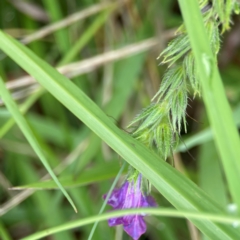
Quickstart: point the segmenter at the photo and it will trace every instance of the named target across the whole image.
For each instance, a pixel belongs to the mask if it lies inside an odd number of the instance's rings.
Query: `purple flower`
[[[155,200],[150,196],[145,196],[142,192],[141,187],[142,177],[140,173],[136,182],[136,184],[133,179],[131,182],[126,181],[119,189],[115,189],[111,194],[109,198],[107,203],[111,206],[116,210],[120,209],[139,208],[152,207],[156,206]],[[139,214],[135,215],[129,215],[121,217],[114,218],[108,219],[108,223],[110,227],[122,224],[124,229],[134,240],[138,240],[140,236],[146,232],[146,224],[144,220],[144,214]],[[106,195],[102,196],[105,200]]]

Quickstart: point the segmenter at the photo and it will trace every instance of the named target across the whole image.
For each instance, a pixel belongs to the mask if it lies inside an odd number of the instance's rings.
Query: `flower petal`
[[[142,234],[144,234],[146,231],[146,224],[142,216],[138,215],[135,215],[135,216],[132,220],[130,224],[126,225],[124,223],[124,229],[128,235],[130,235],[134,240],[138,240]]]
[[[121,217],[117,217],[119,218],[112,218],[108,219],[108,224],[110,227],[118,225],[123,224],[123,218]]]
[[[152,196],[147,196],[146,199],[148,203],[149,206],[152,207],[157,207],[157,204],[155,200]]]
[[[157,206],[155,200],[150,196],[145,195],[142,191],[141,187],[142,181],[142,177],[139,173],[136,183],[134,180],[130,181],[126,181],[119,189],[115,189],[110,196],[107,203],[115,209],[129,209],[133,208],[152,207]],[[140,236],[146,232],[146,224],[143,217],[147,214],[141,213],[133,215],[128,215],[121,217],[114,218],[110,218],[108,221],[109,226],[115,226],[121,224],[123,225],[124,229],[134,240],[138,240]],[[104,195],[103,198],[106,199],[106,195]]]
[[[124,200],[128,187],[129,183],[126,181],[122,186],[120,189],[117,189],[113,190],[107,202],[107,203],[115,209],[119,209],[122,208],[122,207]],[[106,195],[107,194],[103,195],[103,198],[106,199]]]

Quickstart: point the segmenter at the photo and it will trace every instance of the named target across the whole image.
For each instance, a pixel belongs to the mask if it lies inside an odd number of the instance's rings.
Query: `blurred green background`
[[[53,66],[57,67],[100,106],[115,124],[125,131],[128,124],[141,109],[149,104],[151,99],[158,89],[166,66],[158,66],[160,61],[155,59],[173,37],[176,28],[180,26],[182,20],[177,1],[170,0],[136,1],[127,1],[61,0],[28,0],[0,0],[0,28],[26,45],[35,53]],[[46,171],[19,129],[14,123],[4,104],[0,102],[0,240],[19,239],[37,231],[62,224],[74,220],[97,214],[103,203],[102,197],[108,190],[122,163],[121,159],[104,143],[53,97],[44,91],[39,92],[39,85],[1,51],[0,53],[0,69],[7,80],[7,85],[26,117],[52,167],[73,198],[79,212],[76,214],[60,192],[52,189],[54,185],[50,183],[41,183],[41,178],[48,179]],[[176,168],[195,182],[224,207],[229,203],[228,192],[217,152],[214,145],[201,98],[193,98],[190,91],[189,96],[189,106],[187,110],[188,134],[182,133],[180,145],[174,156]],[[234,17],[232,29],[222,37],[222,47],[219,57],[219,65],[228,98],[233,110],[236,123],[240,125],[240,80],[240,17]],[[161,217],[147,216],[148,231],[140,240],[202,239],[198,231],[188,220]],[[92,239],[98,240],[119,239],[131,239],[123,232],[121,227],[109,228],[106,222],[100,222]],[[65,240],[87,239],[92,226],[91,225],[74,230],[62,232],[45,238]],[[153,194],[159,206],[172,206],[153,188]],[[13,187],[28,185],[25,190],[13,189]],[[29,187],[37,187],[37,190]]]

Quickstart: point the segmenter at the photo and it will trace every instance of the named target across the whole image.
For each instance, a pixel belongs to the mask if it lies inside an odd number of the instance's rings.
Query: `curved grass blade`
[[[47,170],[62,192],[68,200],[72,206],[76,213],[78,211],[77,210],[72,200],[69,195],[63,187],[49,165],[47,160],[44,155],[39,144],[26,120],[21,113],[18,108],[16,104],[13,100],[5,85],[3,80],[0,75],[0,94],[3,100],[9,111],[12,115],[18,125],[27,139],[29,143],[32,147]]]
[[[118,211],[114,211],[100,215],[98,215],[83,219],[74,221],[60,226],[41,231],[22,239],[23,240],[33,240],[42,238],[47,236],[51,234],[76,228],[99,221],[108,220],[106,219],[127,215],[141,213],[145,212],[143,213],[159,216],[171,217],[182,218],[186,217],[188,218],[201,220],[210,220],[216,222],[223,223],[227,224],[240,223],[240,217],[230,217],[226,215],[218,215],[206,213],[202,212],[202,213],[189,212],[185,211],[177,211],[172,209],[162,208],[142,208],[140,209],[131,209]],[[220,238],[223,239],[225,238]]]
[[[23,115],[27,112],[30,107],[34,104],[39,97],[40,96],[42,95],[43,91],[42,87],[41,89],[40,89],[32,95],[20,106],[20,110]],[[15,124],[15,122],[13,118],[10,118],[0,129],[0,140]]]

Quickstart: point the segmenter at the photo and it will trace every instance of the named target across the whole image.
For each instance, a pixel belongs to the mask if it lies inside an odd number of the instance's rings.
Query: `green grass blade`
[[[64,17],[61,9],[61,5],[60,5],[58,0],[50,0],[52,1],[47,0],[43,0],[43,4],[44,4],[46,9],[47,9],[49,14],[52,21],[53,22],[60,20]],[[61,29],[55,32],[54,33],[59,50],[64,54],[67,53],[71,45],[70,44],[69,36],[68,34],[68,30],[66,29]]]
[[[0,238],[3,240],[11,240],[11,238],[7,231],[1,222],[0,220]]]
[[[179,211],[163,208],[145,208],[141,209],[131,209],[118,211],[114,211],[112,212],[94,216],[71,222],[57,227],[42,231],[38,232],[27,237],[22,239],[23,240],[32,240],[39,239],[54,233],[71,229],[83,226],[88,224],[93,223],[96,221],[101,221],[106,220],[110,218],[122,216],[137,213],[143,213],[150,214],[158,216],[177,217],[186,217],[190,218],[207,220],[211,219],[212,221],[224,223],[240,223],[240,218],[236,217],[231,217],[224,215],[217,215],[206,213],[199,213]],[[222,239],[226,239],[224,238],[219,238]]]
[[[168,200],[172,204],[179,210],[198,211],[221,213],[223,210],[219,207],[217,203],[213,200],[192,182],[177,171],[164,161],[160,160],[157,155],[152,152],[143,145],[115,126],[111,118],[105,115],[99,107],[78,88],[63,75],[35,55],[29,50],[18,42],[2,32],[0,32],[0,48],[8,55],[28,72],[55,97],[102,139],[123,158],[130,164],[144,175]],[[209,220],[202,221],[191,219],[197,227],[212,239],[239,239],[239,232],[231,227],[215,223]]]
[[[42,213],[40,219],[45,222],[45,226],[48,226],[48,228],[54,227],[63,223],[68,220],[62,211],[58,211],[61,206],[59,202],[54,201],[55,196],[58,194],[62,195],[60,191],[51,192],[47,191],[39,191],[32,195],[32,197],[28,201],[32,201],[32,205],[37,206],[38,211]],[[15,174],[19,176],[21,183],[25,183],[37,181],[39,177],[36,173],[34,167],[34,163],[30,161],[25,161],[26,157],[20,156],[13,154],[14,159],[18,159],[12,168],[15,170]],[[73,240],[72,236],[72,232],[67,232],[55,234],[53,236],[54,239],[61,240]],[[35,218],[30,211],[31,219]],[[34,222],[33,225],[34,227]]]
[[[42,88],[37,91],[37,92],[32,95],[20,106],[20,110],[22,114],[25,114],[28,110],[36,101],[42,94],[43,93],[43,89]],[[14,118],[10,118],[0,129],[0,139],[14,126],[15,122]]]
[[[113,10],[107,10],[98,16],[97,16],[94,21],[91,25],[83,34],[78,40],[75,44],[71,49],[71,50],[67,52],[67,53],[64,57],[59,63],[60,66],[70,62],[74,60],[74,59],[81,50],[89,41],[96,32],[106,21],[110,15],[112,11]]]
[[[114,180],[114,181],[111,186],[109,192],[108,192],[103,204],[99,212],[99,215],[102,214],[107,204],[107,202],[118,181],[123,171],[126,166],[126,162],[124,162],[117,175]],[[91,240],[96,229],[98,224],[98,221],[96,221],[93,226],[91,230],[90,235],[89,234],[88,240]]]
[[[199,70],[199,76],[203,90],[203,97],[214,136],[218,150],[220,154],[226,176],[228,181],[230,191],[234,202],[238,205],[238,209],[240,209],[240,193],[239,189],[240,171],[240,143],[238,133],[232,117],[232,113],[226,97],[222,82],[220,77],[215,58],[210,48],[208,37],[205,30],[201,13],[197,1],[178,0],[180,5],[185,25],[188,32],[190,41],[195,58],[198,70]]]
[[[39,144],[32,131],[27,122],[23,116],[20,112],[16,104],[13,100],[10,94],[6,88],[4,82],[0,76],[0,94],[5,104],[25,136],[43,164],[60,189],[65,196],[73,207],[76,212],[77,212],[77,210],[73,202],[70,197],[66,191],[62,186],[55,175],[48,163],[48,162],[43,153]]]
[[[198,145],[200,145],[210,141],[213,140],[213,133],[211,128],[209,127],[197,133],[192,136],[186,138],[186,140],[184,137],[182,143],[178,145],[175,151],[185,152],[189,150],[189,149]],[[234,121],[237,127],[239,127],[240,125],[240,105],[239,105],[234,109],[233,114]]]
[[[115,161],[111,163],[101,163],[101,165],[85,171],[81,172],[79,176],[74,178],[73,177],[71,173],[71,175],[67,175],[63,177],[59,177],[59,182],[66,188],[70,188],[84,186],[86,185],[95,183],[113,178],[116,176],[119,170],[119,164]],[[33,189],[43,189],[45,190],[54,189],[58,188],[54,181],[50,180],[45,181],[33,183],[22,186],[13,187],[13,189],[18,189],[18,190],[30,188]]]
[[[229,204],[227,196],[226,186],[224,182],[223,175],[220,164],[219,157],[217,153],[216,148],[213,142],[214,141],[212,141],[202,145],[199,150],[199,157],[198,161],[199,171],[199,175],[198,179],[200,187],[203,189],[213,198],[218,199],[218,203],[225,207]],[[208,160],[211,159],[211,161]]]

